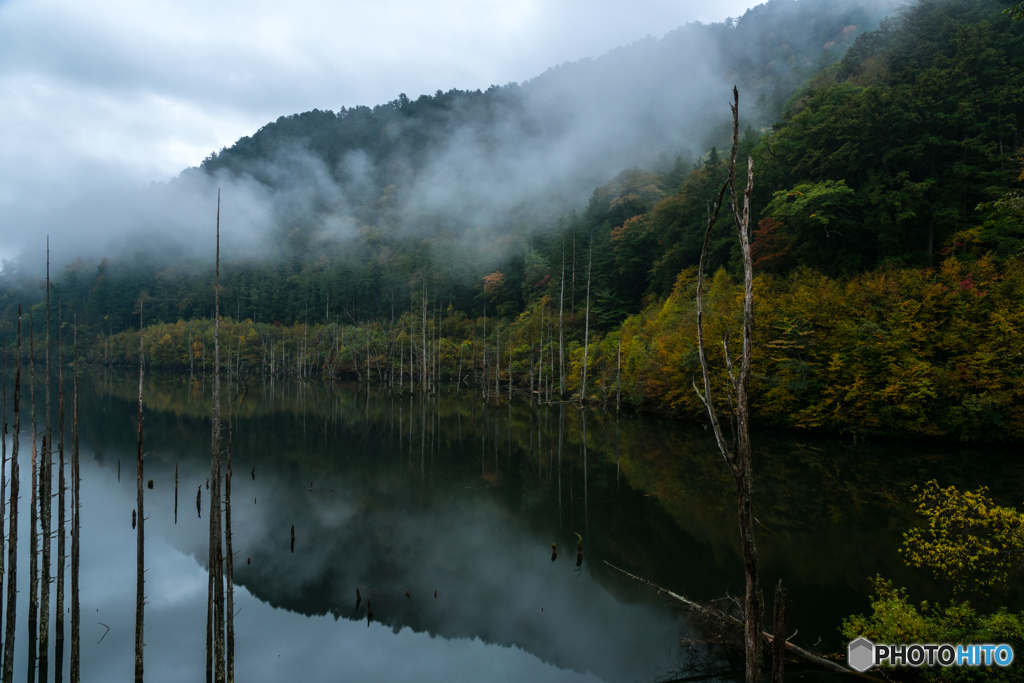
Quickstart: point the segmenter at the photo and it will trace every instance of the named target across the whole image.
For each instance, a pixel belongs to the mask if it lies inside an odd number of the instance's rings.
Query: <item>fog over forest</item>
[[[27,228],[33,240],[13,239],[24,251],[5,265],[5,275],[40,276],[44,234],[50,234],[53,266],[58,270],[77,256],[93,264],[106,257],[160,267],[179,259],[194,263],[210,260],[217,188],[221,189],[223,246],[226,259],[272,260],[286,253],[305,259],[328,243],[336,246],[376,230],[394,238],[433,239],[439,258],[445,250],[475,264],[497,267],[523,237],[551,230],[561,214],[583,207],[592,192],[624,169],[637,166],[665,173],[678,163],[687,169],[713,146],[726,144],[729,96],[734,83],[740,86],[743,124],[759,128],[771,124],[800,82],[821,65],[839,58],[857,35],[872,28],[897,2],[836,3],[825,0],[775,0],[752,9],[735,21],[687,24],[656,39],[650,36],[592,59],[565,63],[521,84],[495,85],[485,91],[439,90],[433,95],[402,94],[386,104],[284,116],[169,180],[140,188],[127,183],[102,184],[86,194],[58,190],[41,201],[16,203],[5,220]]]

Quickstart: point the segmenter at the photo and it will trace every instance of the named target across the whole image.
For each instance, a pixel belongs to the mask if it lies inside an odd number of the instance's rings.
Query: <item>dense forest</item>
[[[244,177],[276,193],[275,236],[265,256],[238,258],[226,251],[221,300],[234,361],[244,372],[351,373],[376,382],[475,380],[500,391],[542,390],[696,416],[693,284],[709,207],[726,177],[727,111],[720,83],[738,83],[743,104],[740,154],[753,156],[757,330],[752,406],[761,424],[853,432],[1005,439],[1024,434],[1020,331],[1024,322],[1024,167],[1024,26],[996,0],[925,0],[896,8],[894,3],[773,0],[721,24],[685,26],[659,40],[648,39],[596,59],[560,66],[527,83],[398,99],[381,106],[310,112],[278,119],[175,179]],[[54,276],[65,323],[74,307],[93,362],[135,363],[139,302],[145,314],[148,362],[203,373],[212,343],[213,274],[210,262],[128,251],[98,262],[78,258]],[[726,339],[737,325],[739,264],[733,226],[722,223],[711,241],[711,338]],[[15,306],[22,302],[41,321],[39,281],[23,263],[4,263],[1,334],[11,339]],[[699,48],[714,68],[681,93],[670,77]],[[628,100],[630,81],[645,75],[666,101]],[[532,154],[561,172],[547,176],[522,160]],[[585,113],[605,107],[618,128]],[[613,143],[582,146],[582,135]]]

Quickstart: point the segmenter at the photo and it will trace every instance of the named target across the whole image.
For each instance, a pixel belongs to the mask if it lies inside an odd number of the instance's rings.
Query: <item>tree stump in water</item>
[[[786,639],[785,614],[786,590],[780,579],[776,589],[774,607],[774,627],[772,677],[772,683],[784,683],[784,667]]]

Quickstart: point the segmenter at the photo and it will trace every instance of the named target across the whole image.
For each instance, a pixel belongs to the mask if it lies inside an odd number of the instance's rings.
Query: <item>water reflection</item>
[[[234,547],[246,561],[235,566],[239,679],[353,680],[649,680],[674,667],[713,672],[736,665],[704,645],[699,633],[647,591],[606,568],[604,560],[701,600],[742,589],[732,482],[704,430],[645,418],[618,418],[563,405],[487,401],[467,390],[426,397],[370,389],[295,382],[265,386],[250,380],[234,404],[233,461],[252,475],[233,480]],[[932,475],[945,482],[998,484],[975,459],[969,466],[949,452],[922,449],[920,457],[893,461],[888,448],[758,435],[758,515],[765,586],[784,576],[792,600],[787,613],[801,644],[837,647],[840,618],[867,608],[865,577],[881,572],[927,597],[937,592],[927,579],[901,567],[894,549],[911,517],[903,487]],[[209,474],[209,392],[178,377],[154,377],[146,384],[147,474],[155,484],[147,494],[147,672],[152,681],[201,680],[204,662],[207,524],[201,517],[203,490]],[[83,669],[90,680],[128,677],[132,668],[134,536],[123,520],[135,503],[131,475],[119,484],[120,459],[134,461],[133,382],[110,373],[93,377],[83,401]],[[177,482],[186,490],[197,485],[197,517],[175,517]],[[112,627],[102,644],[90,636],[88,614]],[[1019,497],[1017,490],[996,488],[996,497]]]

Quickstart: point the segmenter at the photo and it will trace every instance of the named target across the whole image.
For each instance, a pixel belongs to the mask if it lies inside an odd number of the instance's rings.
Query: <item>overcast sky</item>
[[[532,78],[553,65],[600,54],[648,35],[659,37],[688,21],[712,22],[743,14],[750,0],[722,0],[712,3],[689,0],[635,0],[629,3],[604,0],[435,0],[429,3],[392,0],[201,2],[197,0],[77,0],[0,0],[0,259],[13,256],[33,217],[49,203],[103,188],[165,180],[279,116],[311,109],[384,103],[403,92],[413,97],[440,89],[474,89]]]

